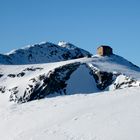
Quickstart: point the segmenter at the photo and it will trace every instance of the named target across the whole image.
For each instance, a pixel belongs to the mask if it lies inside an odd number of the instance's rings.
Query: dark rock
[[[17,76],[14,74],[8,74],[8,77],[15,78]]]
[[[6,87],[4,86],[0,86],[0,91],[1,93],[5,93]]]
[[[22,77],[26,74],[24,72],[20,72],[22,73],[17,74],[17,77]]]
[[[112,84],[113,80],[113,73],[109,72],[101,71],[95,69],[91,69],[87,64],[87,66],[90,70],[90,74],[92,75],[95,80],[97,84],[97,88],[101,90],[103,90],[108,87],[108,86]]]
[[[0,74],[0,79],[3,75],[4,74]]]
[[[13,87],[15,88],[9,89],[9,93],[10,91],[11,93],[9,100],[10,101],[18,102],[17,101],[18,97],[17,94],[19,91],[18,92],[18,87]]]
[[[27,68],[22,71],[32,71],[40,70],[44,69],[39,67],[33,68],[35,67],[29,67],[31,68]]]

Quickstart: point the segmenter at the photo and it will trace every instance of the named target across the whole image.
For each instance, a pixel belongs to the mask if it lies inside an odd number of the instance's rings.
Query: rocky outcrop
[[[140,82],[136,80],[133,78],[128,77],[122,74],[121,74],[117,76],[114,81],[111,85],[110,87],[109,85],[109,90],[124,89],[125,88],[132,87],[136,87],[140,86]]]
[[[140,86],[140,82],[123,74],[115,72],[111,72],[101,71],[98,69],[94,67],[92,67],[87,64],[87,66],[90,70],[90,73],[94,78],[96,82],[97,86],[98,89],[103,90],[112,90],[121,89],[129,87],[136,87]]]
[[[90,69],[90,74],[92,75],[96,82],[97,86],[98,89],[103,90],[108,87],[108,86],[112,84],[113,80],[113,73],[109,72],[101,71],[100,70],[95,68],[96,67],[91,67],[91,66],[87,64],[87,68]]]
[[[70,77],[70,76],[80,65],[80,63],[74,63],[72,64],[68,64],[64,66],[62,66],[51,71],[47,74],[39,75],[41,76],[31,79],[30,78],[30,83],[26,89],[23,96],[19,96],[17,87],[16,87],[11,90],[12,92],[10,97],[10,101],[14,101],[19,103],[23,103],[29,101],[35,100],[36,99],[40,99],[52,94],[58,93],[59,95],[66,94],[66,89],[65,89],[67,85],[66,82]]]

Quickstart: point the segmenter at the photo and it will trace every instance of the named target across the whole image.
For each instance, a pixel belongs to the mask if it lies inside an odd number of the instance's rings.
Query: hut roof
[[[104,48],[108,48],[113,49],[109,46],[105,45],[102,45],[97,48],[97,49],[103,47]]]

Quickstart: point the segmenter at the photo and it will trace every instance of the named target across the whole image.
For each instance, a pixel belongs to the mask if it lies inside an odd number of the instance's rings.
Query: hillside
[[[128,88],[114,91],[110,91],[96,94],[81,94],[69,96],[61,96],[54,98],[49,98],[37,101],[35,101],[20,105],[11,103],[5,101],[7,97],[4,93],[0,95],[0,137],[4,140],[39,140],[37,139],[45,140],[43,139],[52,140],[134,140],[139,140],[140,136],[139,130],[140,128],[140,100],[140,88]]]

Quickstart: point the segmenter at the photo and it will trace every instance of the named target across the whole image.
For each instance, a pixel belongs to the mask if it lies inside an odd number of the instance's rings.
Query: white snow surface
[[[63,41],[59,41],[58,43],[58,47],[59,46],[69,49],[75,49],[76,47],[76,46],[68,42]]]
[[[6,102],[5,99],[6,94],[0,94],[0,138],[3,140],[140,140],[140,134],[139,132],[140,128],[140,88],[130,88],[114,91],[109,92],[105,92],[98,94],[80,94],[68,96],[61,96],[53,98],[49,98],[35,101],[19,105]]]
[[[130,62],[124,58],[120,56],[114,54],[114,55],[109,56],[111,57],[107,56],[99,56],[97,55],[92,57],[92,60],[88,63],[90,67],[91,67],[104,71],[111,72],[115,72],[123,74],[127,76],[132,77],[136,79],[140,80],[140,68]]]

